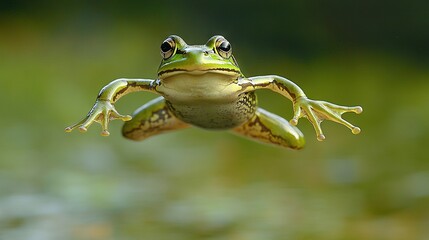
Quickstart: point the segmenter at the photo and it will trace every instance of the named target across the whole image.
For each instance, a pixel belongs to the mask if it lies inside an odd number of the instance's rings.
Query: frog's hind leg
[[[254,116],[247,122],[233,129],[233,131],[239,134],[252,139],[258,141],[266,143],[278,145],[283,147],[287,147],[295,149],[299,149],[303,147],[305,143],[303,135],[299,129],[292,125],[286,120],[261,108],[258,108]]]
[[[122,131],[124,137],[134,140],[143,140],[154,135],[155,135],[169,131],[185,128],[189,126],[189,125],[176,118],[167,107],[165,101],[164,97],[160,97],[153,100],[142,106],[134,112],[133,117],[130,121],[125,122]]]

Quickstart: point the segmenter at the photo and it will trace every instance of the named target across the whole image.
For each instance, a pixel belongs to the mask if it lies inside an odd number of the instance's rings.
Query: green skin
[[[260,76],[246,78],[242,73],[233,55],[229,42],[223,36],[212,36],[205,45],[187,45],[182,38],[172,35],[161,44],[161,53],[163,59],[158,70],[158,79],[154,80],[146,79],[117,79],[102,88],[93,107],[83,120],[65,129],[68,133],[77,127],[83,133],[94,122],[100,123],[102,127],[102,136],[109,136],[108,125],[110,120],[119,119],[126,121],[122,130],[124,137],[134,140],[142,140],[154,135],[191,126],[195,126],[206,129],[230,130],[234,132],[257,141],[297,149],[303,148],[305,141],[303,135],[296,126],[299,118],[304,117],[310,121],[314,127],[318,140],[323,141],[325,137],[320,126],[321,122],[326,119],[345,125],[355,134],[361,132],[359,128],[342,119],[341,115],[346,112],[362,113],[361,106],[349,107],[341,106],[326,102],[308,99],[304,93],[296,84],[285,78],[276,75]],[[284,96],[293,102],[294,115],[290,122],[257,106],[255,89],[269,89]],[[114,107],[114,103],[126,94],[138,91],[148,91],[162,95],[141,107],[132,116],[119,114]]]

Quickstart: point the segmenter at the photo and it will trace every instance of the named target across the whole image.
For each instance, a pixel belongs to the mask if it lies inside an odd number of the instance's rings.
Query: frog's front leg
[[[136,110],[133,114],[132,120],[126,122],[122,129],[123,136],[130,139],[135,140],[143,140],[151,136],[170,131],[185,128],[191,126],[176,118],[168,108],[165,100],[162,96],[147,103]]]
[[[118,79],[109,83],[109,84],[102,88],[97,97],[95,103],[87,115],[87,116],[77,123],[70,126],[65,129],[66,132],[70,132],[77,127],[82,132],[86,132],[88,127],[93,123],[96,122],[100,123],[102,127],[101,135],[105,136],[109,136],[108,127],[109,120],[120,119],[127,122],[132,117],[128,115],[122,115],[117,112],[114,106],[114,103],[126,94],[137,91],[145,91],[156,92],[156,81],[148,79]]]
[[[296,126],[299,118],[304,117],[308,119],[312,124],[316,132],[317,138],[320,142],[325,139],[323,132],[320,125],[323,120],[330,120],[341,124],[351,129],[352,133],[356,134],[360,133],[360,128],[357,127],[348,122],[341,117],[342,114],[348,112],[353,112],[358,114],[362,112],[362,108],[359,106],[349,107],[337,105],[323,101],[318,101],[307,98],[302,89],[298,87],[295,83],[285,78],[274,75],[270,75],[268,76],[263,76],[251,77],[247,79],[241,79],[238,84],[242,86],[243,91],[253,91],[257,89],[269,89],[281,94],[289,99],[293,102],[294,116],[290,123]]]
[[[292,125],[286,120],[261,108],[257,108],[254,116],[247,122],[233,129],[233,131],[242,135],[250,138],[254,140],[266,143],[273,144],[285,147],[296,149],[300,149],[304,146],[305,142],[303,135],[299,129]]]

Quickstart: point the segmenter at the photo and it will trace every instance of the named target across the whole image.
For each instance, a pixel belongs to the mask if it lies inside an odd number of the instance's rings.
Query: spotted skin
[[[170,131],[184,128],[189,127],[189,125],[175,117],[166,105],[165,100],[162,96],[149,102],[138,109],[137,109],[133,115],[133,120],[125,122],[122,131],[123,136],[129,139],[138,141],[143,140],[154,135],[164,133]]]
[[[300,130],[291,124],[286,120],[261,108],[257,108],[255,113],[250,120],[243,124],[233,129],[233,132],[260,142],[272,144],[280,146],[287,147],[294,149],[300,149],[304,146],[305,142],[304,137]]]

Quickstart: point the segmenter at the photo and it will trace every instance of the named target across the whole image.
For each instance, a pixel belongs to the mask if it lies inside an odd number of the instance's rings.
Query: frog
[[[180,37],[176,35],[170,35],[162,42],[160,48],[162,59],[158,69],[156,79],[138,79],[120,78],[112,81],[101,89],[92,108],[82,120],[66,128],[67,133],[77,128],[82,132],[86,132],[91,124],[95,122],[99,123],[102,129],[101,136],[110,136],[108,128],[110,121],[118,119],[125,122],[122,128],[123,137],[136,141],[140,141],[159,134],[187,128],[192,126],[209,130],[225,130],[258,142],[294,149],[301,149],[305,144],[304,134],[297,128],[299,118],[306,118],[313,125],[317,140],[322,141],[326,139],[321,127],[322,121],[327,120],[335,122],[345,126],[354,134],[360,133],[361,129],[342,118],[342,114],[349,112],[360,114],[363,110],[361,106],[343,106],[324,101],[310,99],[299,86],[287,78],[276,75],[266,75],[250,77],[245,77],[232,53],[232,46],[226,38],[220,35],[213,36],[203,45],[189,45]],[[258,106],[256,90],[268,89],[287,98],[292,102],[293,118],[289,121]],[[161,95],[139,107],[132,115],[124,115],[119,113],[114,106],[119,99],[131,92],[146,91]]]

